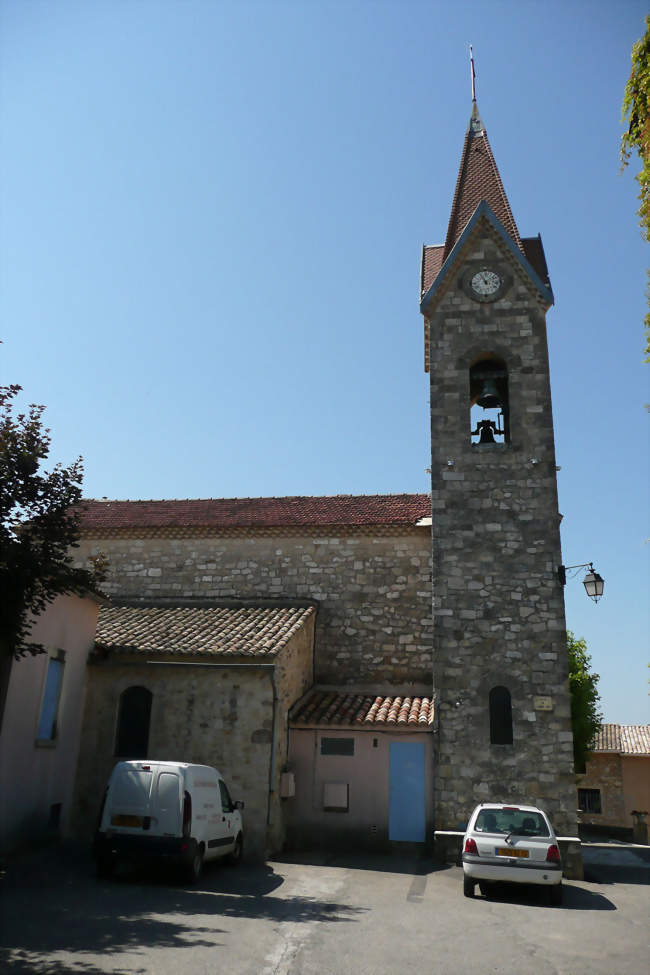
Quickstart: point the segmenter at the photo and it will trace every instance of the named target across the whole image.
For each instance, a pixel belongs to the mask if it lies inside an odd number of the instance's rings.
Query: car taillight
[[[467,838],[465,842],[464,852],[471,854],[478,855],[478,851],[476,841],[472,838]]]
[[[561,858],[559,849],[557,845],[554,844],[549,846],[546,857],[546,862],[561,863]]]
[[[189,792],[185,791],[184,795],[183,814],[183,826],[182,830],[184,836],[189,836],[191,832],[192,810],[192,802]]]

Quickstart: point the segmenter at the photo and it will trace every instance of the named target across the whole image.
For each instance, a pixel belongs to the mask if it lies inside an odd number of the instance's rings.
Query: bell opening
[[[508,378],[506,365],[499,360],[487,358],[475,363],[470,370],[470,443],[481,446],[502,445],[509,441]]]

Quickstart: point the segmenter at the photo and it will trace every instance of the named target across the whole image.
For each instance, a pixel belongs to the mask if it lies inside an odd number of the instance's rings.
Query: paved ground
[[[565,906],[551,909],[537,891],[522,891],[491,900],[463,898],[460,868],[434,866],[427,858],[355,856],[337,858],[318,855],[235,868],[212,866],[196,889],[162,879],[125,874],[110,882],[96,881],[88,855],[72,851],[63,859],[57,850],[11,862],[0,889],[0,971],[20,975],[131,973],[135,975],[190,975],[397,975],[407,971],[423,975],[490,975],[647,975],[650,904],[650,848],[586,846],[586,881],[566,883]]]

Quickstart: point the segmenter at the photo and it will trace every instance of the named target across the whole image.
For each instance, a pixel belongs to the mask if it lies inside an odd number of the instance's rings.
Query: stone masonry
[[[80,562],[100,549],[108,555],[110,566],[105,591],[115,599],[199,599],[207,602],[231,599],[317,601],[319,605],[315,642],[315,682],[340,685],[368,682],[393,685],[430,682],[432,659],[431,628],[431,542],[430,527],[372,527],[361,530],[323,529],[233,530],[199,536],[195,534],[132,531],[107,537],[84,537],[78,555]]]
[[[556,573],[561,561],[553,428],[544,309],[534,286],[490,222],[481,217],[464,244],[429,310],[431,393],[434,626],[434,676],[439,723],[436,816],[437,829],[457,829],[479,801],[515,801],[539,804],[548,810],[558,831],[576,834],[576,796],[573,766],[563,590]],[[471,444],[470,431],[469,367],[490,356],[507,364],[511,428],[510,443]],[[513,745],[490,744],[488,694],[493,686],[506,686],[512,695]],[[494,267],[509,286],[494,302],[476,302],[463,284],[475,269]]]

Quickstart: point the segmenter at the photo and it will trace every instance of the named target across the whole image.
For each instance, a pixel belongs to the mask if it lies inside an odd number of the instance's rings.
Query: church
[[[101,608],[89,662],[75,801],[77,823],[93,822],[108,773],[120,758],[166,759],[217,765],[235,797],[244,801],[247,855],[260,858],[287,845],[342,844],[380,848],[399,842],[429,843],[435,831],[458,831],[480,800],[541,804],[550,814],[557,832],[575,836],[577,803],[573,761],[554,441],[545,318],[553,299],[541,237],[520,237],[474,98],[444,243],[424,247],[420,275],[426,370],[430,377],[431,494],[133,501],[88,500],[81,511],[80,562],[101,551],[109,558],[108,605]]]

